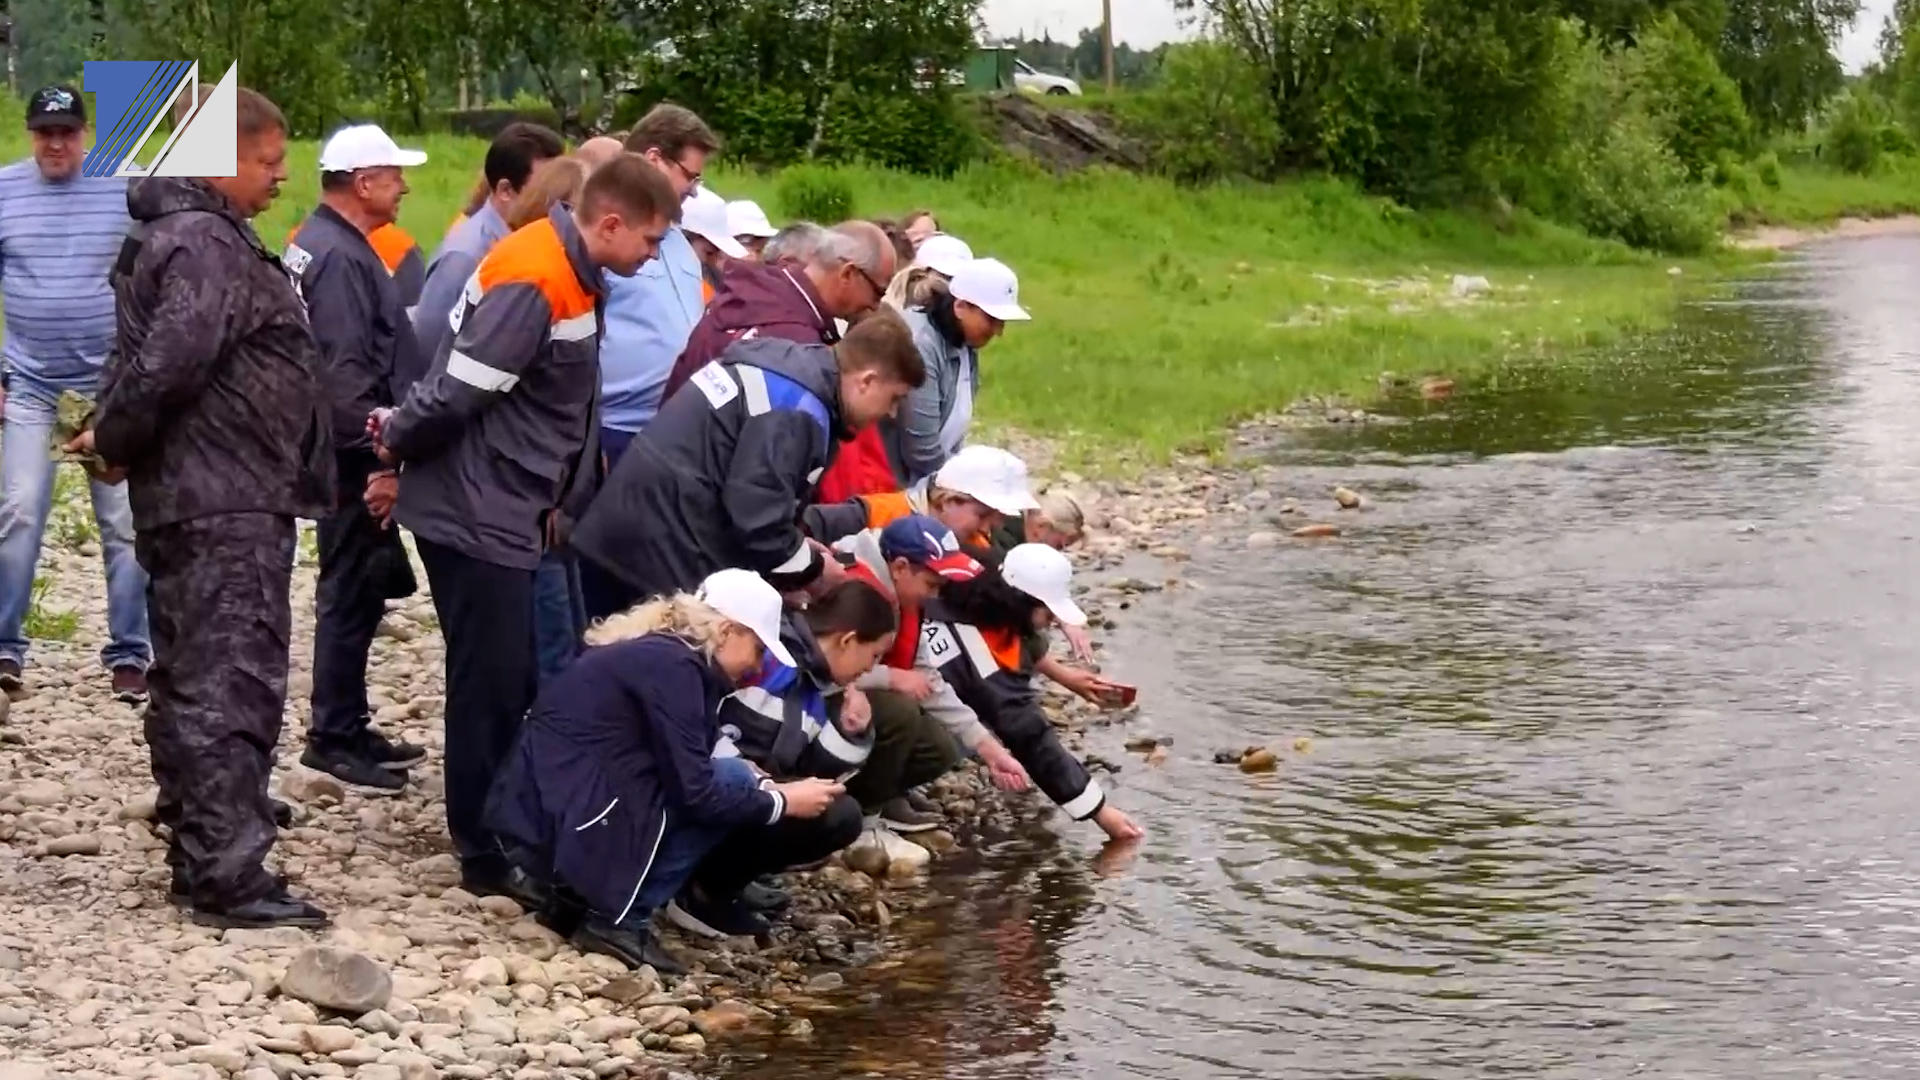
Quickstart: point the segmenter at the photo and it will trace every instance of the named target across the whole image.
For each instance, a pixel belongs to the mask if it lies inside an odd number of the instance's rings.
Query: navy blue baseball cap
[[[897,519],[883,528],[878,542],[882,555],[888,562],[903,558],[915,565],[931,569],[947,580],[969,580],[980,574],[983,568],[977,561],[963,551],[953,531],[931,516],[915,513]]]

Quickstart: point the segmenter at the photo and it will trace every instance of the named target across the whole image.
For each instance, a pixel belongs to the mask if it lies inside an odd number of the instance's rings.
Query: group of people
[[[428,260],[397,224],[409,171],[427,160],[370,124],[342,128],[320,150],[320,204],[276,253],[252,228],[286,179],[286,121],[265,97],[240,90],[235,176],[105,181],[77,175],[88,127],[78,93],[50,86],[29,101],[34,158],[0,174],[0,268],[8,325],[4,510],[0,508],[0,686],[17,693],[25,679],[19,619],[47,509],[46,403],[67,387],[94,397],[92,424],[64,448],[89,459],[114,611],[106,663],[126,700],[148,699],[145,727],[178,900],[198,922],[222,927],[323,926],[328,917],[264,865],[284,809],[267,790],[287,690],[296,519],[318,521],[319,563],[311,709],[302,763],[372,796],[402,793],[427,752],[372,728],[365,684],[371,646],[387,604],[419,589],[401,533],[411,533],[445,640],[445,807],[465,889],[535,910],[582,948],[678,971],[648,931],[656,912],[698,935],[758,935],[788,900],[774,875],[859,844],[910,860],[923,851],[902,835],[939,826],[939,810],[915,791],[972,757],[1003,791],[1038,789],[1068,814],[1124,841],[1141,833],[1055,734],[1035,682],[1046,677],[1094,702],[1113,703],[1120,686],[1051,654],[1050,630],[1091,659],[1066,550],[1084,533],[1082,509],[1063,493],[1037,497],[1016,454],[969,441],[984,349],[1025,312],[1013,270],[942,231],[934,215],[775,227],[757,204],[725,201],[701,182],[721,140],[690,110],[660,104],[627,133],[568,146],[548,128],[514,123],[492,140],[470,203]],[[47,266],[70,277],[49,291]]]

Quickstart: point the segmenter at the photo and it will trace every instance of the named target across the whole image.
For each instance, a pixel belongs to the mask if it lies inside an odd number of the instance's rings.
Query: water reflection
[[[1441,407],[1408,404],[1408,424],[1327,433],[1277,455],[1262,482],[1280,499],[1320,500],[1338,482],[1370,497],[1340,543],[1246,551],[1239,526],[1196,537],[1191,591],[1169,594],[1115,635],[1124,670],[1142,684],[1147,724],[1178,739],[1167,768],[1124,772],[1120,796],[1152,830],[1129,873],[1100,878],[1088,836],[1009,840],[941,884],[955,899],[910,936],[929,943],[910,968],[873,974],[867,1000],[821,1024],[817,1048],[732,1064],[725,1075],[1100,1078],[1354,1077],[1897,1076],[1918,1070],[1920,853],[1907,837],[1920,808],[1915,536],[1920,534],[1920,361],[1920,240],[1890,237],[1828,246],[1733,297],[1691,310],[1679,332],[1612,363],[1507,373]],[[1289,742],[1313,737],[1277,774],[1249,777],[1207,761],[1214,746]]]

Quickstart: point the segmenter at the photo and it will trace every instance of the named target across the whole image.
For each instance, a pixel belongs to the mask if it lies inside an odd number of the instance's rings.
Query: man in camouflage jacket
[[[155,656],[145,730],[159,792],[158,816],[170,828],[175,900],[192,904],[194,921],[221,927],[320,926],[326,914],[292,895],[263,866],[277,833],[267,785],[286,701],[291,623],[290,594],[297,517],[317,518],[327,510],[334,477],[318,357],[300,298],[280,261],[264,247],[248,222],[270,204],[285,176],[285,121],[265,97],[239,90],[237,176],[217,178],[149,178],[133,185],[127,198],[135,225],[114,272],[119,344],[106,366],[91,446],[110,468],[127,472],[139,560],[150,576],[149,607]]]

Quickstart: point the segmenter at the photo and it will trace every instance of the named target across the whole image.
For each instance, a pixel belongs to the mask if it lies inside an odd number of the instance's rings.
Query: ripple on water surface
[[[1118,796],[1152,831],[1128,870],[1102,877],[1083,832],[1012,837],[945,875],[950,902],[902,934],[923,945],[902,967],[866,973],[812,1046],[743,1047],[728,1075],[1097,1078],[1617,1076],[1883,1077],[1920,1074],[1920,854],[1909,824],[1920,817],[1915,535],[1920,535],[1920,240],[1884,238],[1824,246],[1732,298],[1690,311],[1681,330],[1606,365],[1514,375],[1396,425],[1327,434],[1277,454],[1274,495],[1309,500],[1342,482],[1370,496],[1340,543],[1243,551],[1219,519],[1196,541],[1189,589],[1168,594],[1114,634],[1120,669],[1142,685],[1145,724],[1178,740],[1167,768],[1123,772]],[[1313,745],[1264,777],[1208,764],[1211,748],[1303,736]]]

